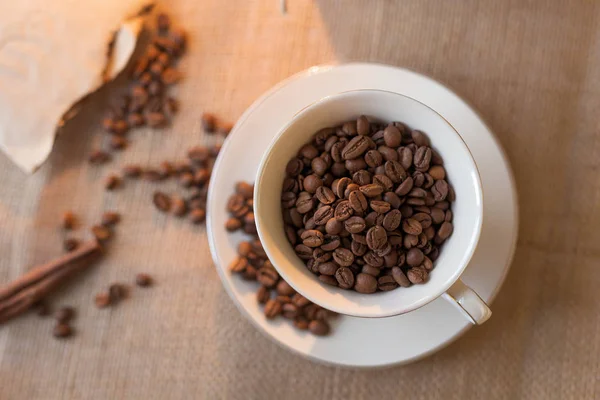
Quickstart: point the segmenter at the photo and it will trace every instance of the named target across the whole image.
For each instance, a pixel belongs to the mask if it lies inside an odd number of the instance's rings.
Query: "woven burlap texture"
[[[186,77],[177,89],[182,111],[166,132],[138,131],[132,135],[132,145],[109,165],[100,168],[87,165],[86,156],[105,139],[98,127],[108,100],[104,90],[63,131],[48,162],[35,175],[27,177],[4,157],[0,156],[0,283],[14,278],[34,264],[59,255],[63,236],[58,226],[61,212],[72,208],[87,225],[95,222],[103,209],[117,209],[125,214],[114,243],[103,262],[81,275],[51,299],[54,305],[71,304],[79,309],[73,341],[57,341],[51,337],[52,321],[28,314],[0,329],[0,399],[363,399],[370,398],[443,399],[600,399],[600,177],[600,3],[591,1],[456,1],[428,0],[378,1],[288,0],[288,15],[281,15],[276,0],[176,0],[169,6],[175,20],[190,31],[189,51],[181,65]],[[151,184],[128,185],[112,194],[102,190],[102,178],[127,163],[138,162],[144,165],[182,157],[190,145],[214,141],[201,133],[199,115],[207,110],[234,120],[264,91],[288,76],[313,65],[356,60],[378,62],[411,68],[443,82],[472,104],[495,131],[514,168],[519,194],[521,224],[514,264],[494,305],[492,319],[435,355],[411,365],[384,370],[360,371],[322,366],[293,355],[268,340],[243,318],[222,288],[210,256],[204,229],[158,214],[151,205]],[[92,295],[114,281],[129,281],[140,270],[154,275],[158,284],[111,311],[95,309]]]

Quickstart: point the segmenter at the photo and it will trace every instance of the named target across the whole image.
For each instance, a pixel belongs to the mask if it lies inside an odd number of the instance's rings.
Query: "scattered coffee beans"
[[[367,294],[425,283],[443,244],[453,232],[451,208],[454,192],[448,182],[442,159],[430,146],[429,140],[423,132],[412,130],[400,122],[382,125],[362,116],[355,121],[348,121],[340,126],[319,130],[309,144],[304,145],[287,165],[281,200],[286,235],[298,255],[322,283]],[[233,216],[247,212],[242,199],[234,196],[227,207]],[[313,321],[308,325],[312,333],[327,331]],[[227,228],[232,231],[238,224],[228,220]]]
[[[284,280],[279,275],[268,259],[257,235],[254,219],[252,198],[254,186],[245,182],[240,182],[235,185],[235,192],[229,199],[226,207],[231,216],[227,221],[225,227],[230,233],[242,229],[250,235],[250,241],[241,242],[238,246],[238,256],[229,266],[230,271],[240,275],[246,280],[257,280],[260,284],[256,293],[257,302],[263,306],[266,319],[274,319],[279,316],[292,321],[293,325],[300,330],[308,330],[315,335],[322,336],[330,334],[330,327],[327,320],[335,314],[328,311],[311,302],[298,293]],[[320,240],[322,232],[315,230],[304,234],[304,240],[315,245]],[[352,253],[338,252],[337,257],[344,262]],[[309,252],[312,258],[312,250],[307,246]],[[335,278],[327,276],[332,279],[337,282]],[[339,279],[347,278],[344,276]]]

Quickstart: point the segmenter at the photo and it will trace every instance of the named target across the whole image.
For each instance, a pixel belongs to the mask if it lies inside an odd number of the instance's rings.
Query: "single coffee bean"
[[[402,216],[400,211],[395,209],[390,211],[385,215],[382,225],[387,231],[392,231],[396,230],[399,226],[400,225]]]
[[[354,212],[353,208],[351,206],[349,201],[347,200],[343,200],[336,206],[335,210],[334,215],[337,220],[342,222],[346,220],[352,216]]]
[[[378,196],[383,193],[385,188],[375,183],[370,184],[361,186],[360,187],[359,189],[365,196],[370,198]]]
[[[105,185],[106,190],[113,190],[120,186],[121,184],[121,178],[116,175],[112,174],[106,178]]]
[[[332,251],[339,247],[341,245],[341,241],[339,236],[335,235],[330,235],[328,234],[324,236],[324,241],[322,246],[321,244],[321,249],[325,250],[326,251]]]
[[[351,179],[347,177],[342,177],[342,178],[335,180],[332,185],[332,190],[337,197],[341,199],[342,198],[344,198],[344,194],[347,187],[349,185],[352,183]]]
[[[319,187],[323,186],[323,182],[321,178],[317,175],[316,174],[312,174],[307,176],[306,176],[303,183],[304,185],[304,189],[311,194],[315,193]]]
[[[360,217],[356,216],[350,218],[344,222],[345,229],[352,234],[358,233],[363,231],[366,227],[366,223],[364,219]]]
[[[402,218],[410,218],[414,213],[414,211],[411,205],[405,204],[404,204],[400,207],[399,211],[401,212]]]
[[[424,198],[427,196],[427,192],[423,189],[418,187],[414,187],[408,194],[408,196],[418,198]]]
[[[351,289],[354,285],[355,278],[353,273],[348,267],[342,267],[338,269],[335,274],[335,277],[338,283],[338,286],[343,289]]]
[[[270,288],[275,286],[279,279],[279,275],[275,269],[270,267],[263,267],[258,269],[257,274],[257,279],[262,285]]]
[[[273,319],[282,313],[282,304],[276,300],[274,299],[269,299],[265,305],[264,312],[265,315],[267,319]]]
[[[195,208],[190,211],[189,216],[190,221],[194,224],[199,224],[205,221],[206,215],[206,211],[203,209],[199,208]],[[247,224],[244,228],[244,229],[249,230],[251,230],[249,226]]]
[[[425,182],[425,177],[423,173],[419,171],[415,171],[412,175],[413,180],[413,184],[415,187],[419,187],[419,188],[423,186]]]
[[[406,262],[409,266],[414,267],[418,266],[422,263],[424,259],[424,255],[422,251],[417,248],[412,248],[407,252],[406,257]]]
[[[147,274],[143,273],[138,273],[135,278],[135,281],[138,287],[148,287],[152,285],[153,284],[153,280],[151,276]]]
[[[448,222],[443,222],[437,232],[437,236],[441,238],[443,240],[445,240],[451,235],[453,231],[453,227],[452,223]]]
[[[326,225],[328,221],[334,217],[334,210],[329,206],[326,206],[319,208],[315,213],[313,218],[316,225]]]
[[[399,196],[406,196],[413,188],[414,182],[412,177],[408,177],[396,188],[395,193]]]
[[[384,201],[373,200],[370,202],[370,206],[372,210],[380,214],[384,214],[388,212],[391,208],[390,204]]]
[[[431,189],[434,199],[437,202],[443,201],[447,198],[449,191],[449,187],[446,181],[444,180],[437,180]]]
[[[367,264],[362,267],[360,272],[370,275],[374,277],[378,277],[381,273],[381,270],[378,268]]]
[[[426,189],[429,189],[434,185],[435,181],[429,174],[430,173],[424,172],[423,175],[425,179],[422,187]]]
[[[109,293],[104,291],[97,294],[96,295],[94,299],[95,304],[97,308],[104,308],[108,307],[111,303],[111,301]]]
[[[303,240],[303,244],[307,246],[312,248],[321,246],[323,244],[324,238],[323,233],[317,230],[311,229],[313,230],[308,230],[302,233],[301,238]]]
[[[325,228],[327,233],[331,235],[337,235],[343,231],[344,227],[344,223],[334,218],[332,218],[327,221]]]
[[[123,169],[123,175],[128,178],[133,179],[140,177],[142,173],[142,169],[140,166],[136,165],[126,165]]]
[[[357,133],[360,135],[369,135],[370,131],[370,124],[367,118],[363,115],[358,118],[356,123],[357,129]]]
[[[430,215],[422,212],[413,215],[412,218],[420,223],[423,229],[430,227],[432,223],[432,219]]]
[[[349,136],[353,136],[357,134],[357,125],[355,121],[350,121],[343,123],[343,124],[341,129],[344,135]]]
[[[448,210],[450,206],[450,203],[447,201],[440,201],[442,202],[438,202],[433,205],[434,208],[438,208],[444,211]]]
[[[293,323],[296,328],[300,330],[307,330],[309,326],[309,320],[302,316],[295,318]]]
[[[360,186],[370,184],[371,182],[371,175],[368,171],[364,170],[361,170],[354,173],[352,179],[356,184]]]
[[[347,186],[345,191],[344,192],[344,199],[349,199],[351,193],[359,190],[359,185],[355,184],[356,183],[352,183]]]
[[[59,323],[54,327],[53,332],[54,337],[59,338],[66,338],[72,335],[73,332],[71,327],[68,324],[64,323]]]
[[[377,146],[380,146],[385,144],[384,139],[384,131],[380,125],[379,128],[378,128],[373,125],[372,124],[372,132],[374,132],[371,137],[374,142],[375,142]]]
[[[285,302],[287,303],[283,303],[282,310],[282,316],[287,319],[294,319],[298,316],[299,312],[299,311],[298,307],[293,304],[289,302]]]
[[[382,156],[385,161],[389,161],[393,160],[394,161],[398,161],[398,155],[397,151],[389,147],[385,146],[379,146],[377,149]]]
[[[418,236],[408,234],[404,236],[403,240],[403,244],[404,248],[409,249],[417,245],[418,243]]]
[[[385,171],[385,175],[394,183],[399,183],[403,181],[407,177],[407,173],[399,162],[395,161],[387,161],[384,166]]]
[[[414,235],[415,236],[419,235],[422,231],[422,227],[420,223],[416,220],[411,218],[407,218],[409,219],[405,219],[402,223],[402,227],[403,231],[410,235]]]
[[[313,250],[313,257],[316,262],[322,263],[330,261],[332,257],[332,253],[328,252],[326,252],[322,249],[321,248],[317,248]]]
[[[391,250],[387,255],[383,256],[384,260],[384,267],[389,268],[393,267],[393,266],[397,265],[398,261],[398,252],[395,250]]]
[[[355,212],[359,213],[366,212],[368,205],[367,200],[363,192],[359,190],[355,190],[349,194],[348,199],[352,208]]]
[[[429,146],[429,141],[426,135],[422,132],[417,130],[414,130],[411,132],[411,136],[414,143],[418,146]]]
[[[318,279],[323,283],[333,286],[338,286],[338,282],[337,281],[333,276],[327,275],[320,275]]]
[[[313,145],[311,144],[305,144],[299,151],[298,156],[300,157],[307,158],[311,160],[317,157],[319,153],[318,149]]]
[[[403,287],[407,287],[411,286],[411,282],[410,281],[406,275],[402,270],[401,268],[396,266],[392,268],[392,276],[393,278],[398,284],[399,285]]]
[[[332,204],[335,200],[336,198],[334,192],[329,188],[324,186],[320,186],[316,191],[315,196],[319,202],[320,201],[323,204],[328,204],[326,205]]]
[[[381,174],[375,174],[372,180],[372,184],[376,184],[384,188],[385,191],[389,191],[392,190],[394,185],[390,178],[385,175]]]
[[[333,254],[333,258],[335,262],[339,265],[343,267],[347,267],[351,265],[354,261],[354,255],[351,251],[346,248],[338,248],[334,250]]]
[[[127,297],[127,288],[122,284],[118,283],[114,283],[109,286],[108,292],[111,300],[111,304],[115,304]]]
[[[314,202],[312,196],[307,192],[301,192],[298,196],[296,202],[296,207],[297,211],[301,214],[305,214],[313,210],[314,206]]]
[[[363,158],[357,158],[359,159],[346,160],[345,164],[344,162],[344,167],[352,174],[361,170],[365,170],[367,167],[366,163]]]
[[[401,233],[396,231],[389,231],[388,234],[388,241],[392,247],[399,247],[401,246],[403,242]]]
[[[325,262],[327,263],[322,263],[318,265],[318,270],[320,274],[327,275],[334,275],[339,267],[338,265],[333,262]]]
[[[295,294],[295,290],[285,281],[281,280],[277,283],[276,290],[279,295],[286,296],[291,296]]]
[[[433,224],[439,224],[443,222],[445,217],[445,215],[444,211],[438,208],[432,208],[431,211],[431,216]]]
[[[309,331],[313,334],[317,336],[325,336],[329,334],[330,332],[330,328],[328,323],[324,321],[320,320],[311,320],[308,326]]]
[[[431,259],[429,257],[425,256],[423,261],[422,266],[425,270],[430,271],[433,269],[433,263]]]
[[[370,141],[371,139],[366,136],[360,135],[351,139],[348,143],[343,149],[341,155],[344,160],[350,160],[355,159],[361,156],[369,149],[370,145]]]
[[[387,234],[384,228],[380,226],[374,226],[369,229],[366,235],[367,246],[371,249],[380,249],[386,246],[387,240]]]
[[[384,139],[385,145],[391,148],[395,148],[400,146],[402,137],[400,131],[396,127],[392,125],[388,125],[384,130]]]
[[[379,277],[377,281],[378,285],[378,289],[381,291],[389,291],[397,288],[399,285],[391,275],[386,275]]]
[[[281,196],[281,201],[282,207],[287,209],[295,206],[297,199],[296,194],[293,192],[283,192]]]
[[[428,170],[430,165],[431,159],[431,149],[426,146],[420,146],[417,150],[414,155],[413,162],[417,171],[424,172]]]
[[[361,273],[356,276],[355,283],[354,287],[357,292],[365,294],[374,293],[377,289],[377,280],[372,276],[365,273]]]
[[[444,218],[444,221],[449,222],[453,221],[452,220],[453,215],[451,210],[446,210]]]
[[[366,253],[368,249],[367,245],[359,242],[355,240],[353,240],[351,244],[351,250],[354,255],[358,257],[362,256]]]
[[[433,239],[435,236],[435,229],[433,226],[429,226],[429,227],[423,230],[423,234],[425,234],[426,239],[429,241],[433,240]]]
[[[247,268],[246,269],[242,274],[242,278],[245,280],[250,281],[255,281],[257,277],[257,270],[254,266],[250,265],[249,264]]]
[[[156,191],[153,196],[153,202],[155,206],[158,210],[163,212],[167,212],[170,210],[171,206],[171,201],[170,197],[166,194],[162,192],[158,191]]]
[[[428,278],[428,274],[427,272],[424,268],[418,267],[414,268],[411,268],[407,273],[407,277],[412,284],[419,284],[424,283]]]
[[[408,205],[417,206],[422,206],[426,204],[426,200],[422,198],[410,197],[406,200],[406,204]]]
[[[234,272],[235,273],[239,273],[244,272],[249,265],[248,259],[245,257],[237,257],[235,260],[230,263],[229,267],[230,271]]]
[[[95,165],[100,165],[110,161],[112,157],[111,156],[110,154],[102,150],[94,150],[90,155],[88,159],[89,163]]]
[[[383,157],[379,151],[375,150],[370,150],[365,154],[364,159],[366,163],[369,167],[374,168],[379,166],[382,165],[383,161]]]
[[[261,304],[265,304],[270,300],[271,296],[271,290],[265,286],[262,286],[257,290],[256,294],[256,298],[258,303]]]
[[[401,147],[397,149],[399,161],[402,167],[406,170],[407,170],[412,166],[413,160],[413,153],[411,149],[407,147]]]
[[[379,268],[383,266],[385,261],[383,257],[378,255],[373,251],[368,251],[363,257],[363,259],[365,263],[374,267]]]
[[[374,250],[373,251],[377,256],[382,257],[386,256],[387,255],[392,251],[392,247],[390,243],[388,242],[383,248]]]
[[[293,159],[289,161],[286,167],[286,173],[288,177],[295,177],[299,175],[304,167],[303,161],[298,158],[293,158]]]

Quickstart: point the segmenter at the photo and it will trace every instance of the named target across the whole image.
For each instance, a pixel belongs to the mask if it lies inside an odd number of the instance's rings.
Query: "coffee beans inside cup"
[[[428,137],[422,131],[412,130],[400,122],[381,124],[361,115],[357,120],[348,121],[338,126],[321,129],[287,164],[281,199],[286,236],[305,265],[323,283],[367,294],[426,283],[443,244],[453,232],[451,205],[456,195],[448,182],[442,158],[431,146]]]

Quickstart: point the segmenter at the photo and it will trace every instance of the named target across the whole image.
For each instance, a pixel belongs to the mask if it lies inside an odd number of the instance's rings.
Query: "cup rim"
[[[426,104],[408,95],[380,89],[355,89],[340,92],[323,97],[307,105],[294,114],[290,120],[279,130],[263,155],[256,174],[254,191],[253,195],[255,204],[254,210],[259,210],[261,198],[260,193],[260,182],[264,176],[265,166],[273,155],[273,150],[276,145],[290,128],[304,114],[328,101],[341,96],[359,93],[383,93],[408,99],[428,109],[434,113],[446,123],[461,141],[462,145],[469,155],[474,168],[476,185],[476,189],[480,199],[478,211],[478,221],[473,237],[473,242],[462,266],[453,273],[451,278],[434,294],[426,296],[410,306],[399,311],[393,310],[372,315],[348,312],[330,304],[324,304],[313,296],[298,289],[298,285],[288,275],[283,268],[278,267],[272,252],[263,237],[270,235],[263,228],[263,216],[259,213],[255,214],[255,222],[258,236],[263,244],[264,251],[275,269],[286,282],[297,292],[312,302],[327,309],[345,315],[362,318],[386,318],[404,314],[413,311],[426,305],[443,295],[461,276],[471,261],[480,238],[483,224],[483,199],[484,193],[479,169],[471,151],[464,139],[453,125],[438,112]],[[321,283],[315,280],[316,285]]]

